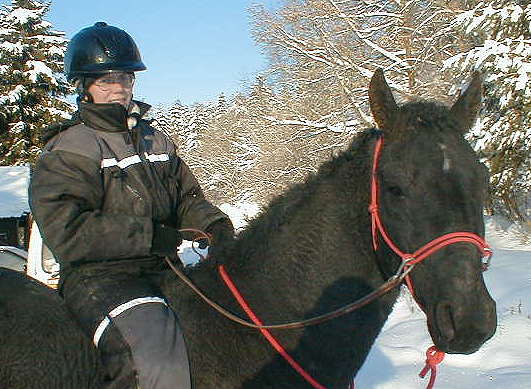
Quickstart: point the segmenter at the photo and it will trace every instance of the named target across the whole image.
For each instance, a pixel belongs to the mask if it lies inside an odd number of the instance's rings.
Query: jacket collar
[[[71,119],[58,123],[53,124],[43,129],[41,136],[41,141],[45,144],[57,134],[71,127],[83,122],[88,126],[98,130],[107,131],[123,132],[128,130],[127,123],[127,113],[123,106],[116,104],[93,104],[80,102],[78,105],[78,110],[73,114]],[[137,101],[133,101],[139,109],[139,113],[135,114],[140,118],[152,107],[148,104]]]
[[[128,111],[121,105],[116,103],[102,104],[96,104],[85,102],[80,102],[78,105],[78,112],[79,118],[85,125],[98,130],[110,132],[119,132],[128,131]],[[139,109],[139,114],[140,119],[150,108],[150,105],[137,101],[133,101],[132,104],[135,104]]]

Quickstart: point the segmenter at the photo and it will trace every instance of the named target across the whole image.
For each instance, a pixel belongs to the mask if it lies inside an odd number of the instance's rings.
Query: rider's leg
[[[139,387],[143,389],[159,389],[190,388],[189,368],[184,340],[175,315],[167,305],[158,288],[147,279],[122,273],[110,275],[108,274],[91,277],[76,275],[69,276],[63,284],[62,293],[68,306],[100,351],[109,376],[108,389],[129,389]]]
[[[183,336],[174,313],[165,303],[148,303],[132,308],[115,317],[113,321],[131,349],[133,361],[137,370],[139,386],[143,389],[191,389],[188,359]]]

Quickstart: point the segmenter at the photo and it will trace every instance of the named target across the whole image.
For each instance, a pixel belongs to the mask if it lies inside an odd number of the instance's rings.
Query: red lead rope
[[[374,152],[371,180],[371,201],[369,207],[369,211],[371,214],[373,247],[375,251],[378,249],[378,233],[382,236],[387,245],[402,259],[402,266],[407,273],[415,265],[442,248],[455,243],[469,243],[474,245],[487,260],[484,264],[483,270],[487,269],[492,255],[492,251],[484,239],[476,234],[468,232],[459,232],[446,234],[433,240],[420,248],[412,254],[401,251],[394,243],[387,233],[382,223],[379,211],[377,169],[383,143],[383,138],[381,135],[377,141]],[[436,365],[440,363],[444,359],[445,353],[439,350],[435,346],[431,346],[426,353],[426,365],[419,375],[423,379],[429,370],[431,373],[427,389],[433,388],[436,376]],[[413,285],[410,275],[406,274],[405,280],[411,294],[415,296]]]
[[[283,347],[267,329],[260,328],[260,330],[263,335],[275,349],[292,367],[296,371],[314,388],[321,389],[327,389],[320,384],[295,361],[286,351]],[[222,264],[218,268],[220,275],[242,308],[256,325],[263,325],[260,319],[256,316],[226,272]]]
[[[428,384],[427,389],[432,389],[434,385],[436,377],[436,365],[442,362],[445,356],[444,352],[438,350],[435,346],[431,346],[426,352],[426,366],[422,370],[419,375],[423,379],[429,370],[430,372],[430,379]]]

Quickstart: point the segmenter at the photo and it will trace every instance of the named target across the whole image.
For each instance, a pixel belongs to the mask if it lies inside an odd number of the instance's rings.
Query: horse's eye
[[[388,190],[393,196],[399,197],[403,197],[404,195],[404,193],[400,187],[396,186],[390,186],[389,185]]]

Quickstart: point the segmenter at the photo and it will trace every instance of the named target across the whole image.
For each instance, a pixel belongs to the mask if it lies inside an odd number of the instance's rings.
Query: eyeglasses
[[[103,90],[108,90],[112,88],[113,84],[118,84],[118,83],[127,88],[132,88],[134,83],[135,77],[133,73],[120,73],[110,73],[103,76],[99,78],[94,81],[94,85],[98,87]]]

